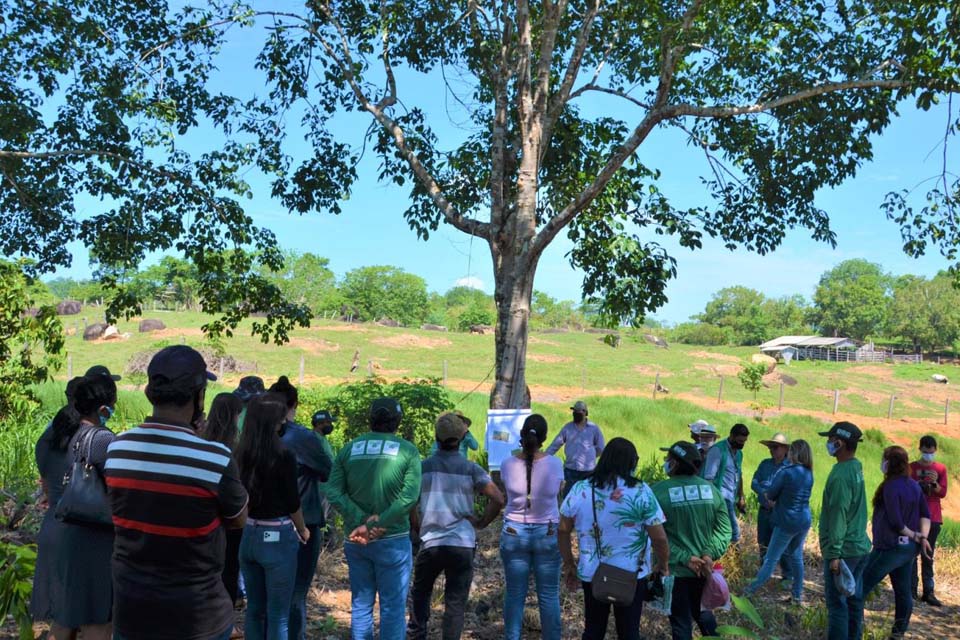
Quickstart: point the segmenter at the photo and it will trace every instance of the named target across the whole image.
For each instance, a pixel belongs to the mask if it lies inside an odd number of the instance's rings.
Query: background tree
[[[769,318],[765,312],[766,297],[760,292],[743,286],[735,286],[722,289],[714,294],[706,306],[704,312],[695,318],[702,322],[726,329],[734,342],[739,345],[757,345],[769,338],[771,331]]]
[[[917,353],[945,346],[951,346],[960,336],[960,295],[947,274],[942,273],[931,280],[922,277],[909,275],[898,278],[894,283],[892,300],[889,306],[886,332],[891,337],[896,337],[907,341]]]
[[[352,189],[359,147],[336,137],[329,125],[338,111],[360,111],[372,120],[366,140],[380,159],[380,179],[411,187],[407,222],[422,239],[445,223],[487,242],[492,256],[497,310],[495,408],[524,404],[527,333],[535,272],[544,250],[562,232],[573,242],[569,261],[585,273],[582,290],[608,322],[637,321],[665,302],[665,284],[675,273],[674,259],[643,230],[675,236],[681,246],[698,249],[705,234],[762,254],[775,249],[793,227],[805,229],[820,241],[835,242],[827,213],[815,206],[815,193],[852,177],[904,99],[926,110],[939,95],[960,89],[959,8],[950,0],[838,3],[781,0],[773,3],[568,0],[451,3],[434,0],[312,0],[297,7],[263,8],[218,0],[173,11],[157,1],[28,3],[0,0],[5,29],[0,37],[0,169],[2,173],[0,240],[5,255],[35,256],[40,272],[69,263],[68,241],[79,238],[110,264],[137,265],[148,250],[176,249],[197,266],[204,309],[221,315],[204,328],[224,332],[255,307],[270,313],[254,330],[283,339],[289,326],[309,319],[305,306],[284,302],[280,290],[256,273],[255,261],[282,268],[272,233],[254,227],[240,203],[251,191],[243,177],[252,165],[273,177],[272,193],[293,212],[340,212],[339,203]],[[679,128],[705,159],[706,202],[677,208],[659,188],[655,161],[636,152],[660,128]],[[953,258],[960,230],[956,216],[937,226],[958,190],[944,169],[943,191],[917,213],[903,194],[887,201],[887,213],[901,224],[908,252],[921,253],[932,243]],[[445,68],[457,71],[471,127],[464,140],[439,142],[425,111],[402,81],[416,73],[441,82]],[[266,91],[244,82],[233,96],[215,92],[216,57],[239,25],[263,43],[255,66],[267,83]],[[579,102],[589,96],[618,100],[635,115],[586,115]],[[188,154],[182,137],[210,124],[221,129],[210,151]],[[104,273],[105,286],[116,289],[108,315],[135,308],[137,301],[123,281]],[[74,197],[85,192],[110,204],[88,216],[77,216]],[[293,158],[285,136],[312,144],[311,156]],[[303,127],[279,126],[295,113]]]
[[[359,319],[370,321],[385,319],[392,319],[405,326],[418,326],[426,316],[428,298],[425,279],[391,266],[369,266],[352,270],[345,275],[340,289],[346,305],[356,311]]]
[[[891,285],[891,278],[883,272],[881,266],[862,259],[854,259],[842,262],[822,275],[814,295],[813,321],[822,334],[828,336],[839,336],[862,340],[881,329],[885,320],[889,301],[887,296]]]
[[[344,301],[337,287],[335,274],[329,267],[329,259],[310,253],[298,253],[294,251],[285,251],[283,268],[277,271],[262,266],[261,272],[270,282],[279,288],[286,300],[305,305],[316,315],[331,313],[339,313]]]
[[[770,331],[768,335],[768,339],[781,335],[805,335],[814,332],[808,321],[812,310],[806,298],[799,294],[795,294],[774,299],[768,299],[762,304],[764,314],[768,320]]]

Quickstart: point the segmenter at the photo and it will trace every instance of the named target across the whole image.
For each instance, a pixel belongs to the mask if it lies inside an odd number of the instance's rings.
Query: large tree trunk
[[[537,260],[526,253],[521,251],[520,255],[506,255],[494,256],[495,270],[495,301],[497,308],[497,320],[495,332],[496,356],[495,381],[490,400],[490,408],[496,409],[519,408],[530,408],[530,398],[525,377],[526,355],[531,301]]]

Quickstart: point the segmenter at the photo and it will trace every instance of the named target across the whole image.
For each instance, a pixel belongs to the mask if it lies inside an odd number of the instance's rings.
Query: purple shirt
[[[882,504],[875,508],[872,519],[873,541],[874,548],[880,550],[893,549],[898,546],[901,532],[905,526],[914,531],[920,531],[920,518],[929,518],[930,515],[926,500],[917,482],[906,476],[896,476],[885,481],[882,487]]]
[[[585,426],[580,428],[573,421],[566,424],[547,449],[546,453],[552,455],[557,453],[561,446],[565,447],[565,467],[572,470],[583,471],[591,471],[595,468],[597,459],[603,451],[605,444],[603,436],[598,426],[588,420]]]
[[[528,523],[559,523],[558,497],[563,480],[563,465],[559,459],[551,455],[534,460],[531,477],[530,490],[530,507],[527,506],[527,495],[526,462],[521,458],[512,456],[501,463],[500,472],[506,491],[506,503],[504,518],[515,522]]]

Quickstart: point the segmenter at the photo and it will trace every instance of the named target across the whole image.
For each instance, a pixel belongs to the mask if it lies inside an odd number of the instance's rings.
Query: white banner
[[[520,448],[520,432],[526,417],[531,414],[531,409],[504,409],[496,410],[488,410],[485,443],[488,456],[488,471],[498,471],[502,461],[509,457],[516,450]]]

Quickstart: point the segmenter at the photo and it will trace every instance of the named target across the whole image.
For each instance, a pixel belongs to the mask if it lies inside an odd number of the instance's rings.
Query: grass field
[[[814,509],[819,513],[820,493],[832,463],[818,434],[832,419],[833,389],[841,390],[840,417],[856,420],[868,435],[859,452],[869,492],[880,482],[879,460],[883,446],[895,441],[913,451],[920,433],[933,432],[940,438],[940,459],[953,471],[960,467],[960,415],[943,425],[943,405],[953,388],[929,381],[933,372],[953,376],[954,365],[858,365],[801,361],[779,369],[798,381],[796,385],[785,387],[784,412],[777,411],[779,383],[761,391],[758,401],[770,407],[760,423],[746,407],[752,398],[735,377],[739,364],[757,351],[751,348],[654,347],[639,336],[626,333],[620,349],[608,347],[596,333],[533,333],[530,343],[527,373],[535,410],[546,415],[552,436],[569,417],[569,401],[582,397],[589,403],[591,418],[601,425],[607,437],[624,436],[636,443],[645,462],[661,456],[657,448],[688,437],[686,424],[703,417],[725,430],[736,421],[748,422],[752,435],[744,456],[745,481],[768,451],[757,442],[778,431],[810,441],[815,455]],[[224,341],[226,354],[242,362],[269,382],[285,373],[296,385],[302,356],[306,386],[331,395],[338,383],[362,380],[369,368],[388,379],[446,376],[451,401],[474,419],[475,435],[481,442],[493,361],[493,337],[326,322],[293,332],[291,342],[285,346],[267,345],[249,336],[249,319],[237,335]],[[200,328],[206,317],[197,313],[151,313],[166,323],[169,329],[154,334],[138,334],[136,321],[118,323],[119,331],[132,333],[126,340],[84,342],[78,334],[67,336],[67,349],[75,376],[94,364],[104,364],[121,374],[134,354],[183,342],[196,346],[206,344]],[[143,377],[129,376],[123,382],[115,423],[132,425],[150,410],[142,392]],[[67,372],[62,370],[55,381],[39,388],[48,410],[60,405]],[[213,385],[208,400],[219,390],[232,390],[243,373],[232,373]],[[82,316],[94,321],[97,311],[88,308],[81,317],[63,317],[68,332],[81,324]],[[944,541],[960,545],[960,528],[951,524],[944,532]],[[652,399],[653,383],[657,374],[671,393]],[[886,420],[890,395],[897,395],[894,420]],[[356,350],[360,351],[360,367],[353,375],[349,371]],[[716,405],[721,374],[724,379],[723,405]],[[947,507],[960,504],[952,495]]]

